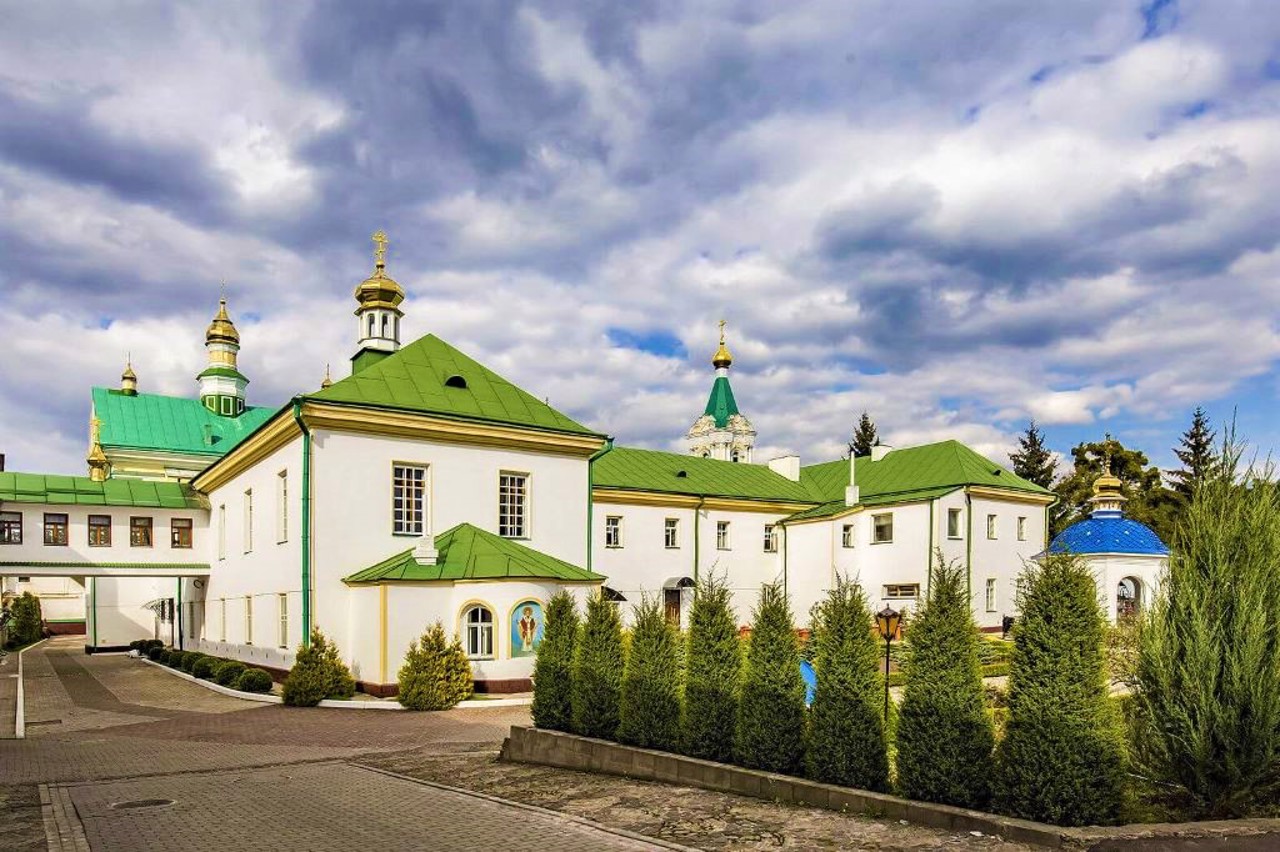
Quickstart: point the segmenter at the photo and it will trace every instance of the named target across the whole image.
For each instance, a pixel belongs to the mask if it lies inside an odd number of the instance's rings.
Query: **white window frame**
[[[963,539],[963,530],[962,519],[963,521],[962,509],[958,508],[948,508],[947,513],[947,537],[950,539]]]
[[[393,461],[391,473],[391,531],[393,535],[410,536],[422,536],[426,528],[426,518],[429,511],[429,465],[419,462]]]
[[[764,529],[763,552],[768,553],[774,553],[778,552],[778,544],[775,524],[765,524]]]
[[[496,659],[495,646],[495,618],[493,610],[483,603],[470,603],[464,609],[461,617],[464,635],[464,649],[468,658],[475,660],[485,660]],[[482,618],[472,619],[472,613],[481,613],[489,615],[487,622]]]
[[[218,560],[226,560],[226,545],[227,541],[226,530],[226,505],[221,503],[219,507],[218,530]]]
[[[985,586],[985,606],[986,612],[993,613],[997,611],[997,578],[987,578]]]
[[[987,540],[998,540],[998,516],[993,513],[987,514]]]
[[[245,645],[249,646],[253,645],[253,595],[245,595]]]
[[[531,538],[530,507],[530,473],[520,471],[504,470],[499,472],[498,531],[500,536],[513,539],[527,540]]]
[[[253,552],[253,491],[251,488],[244,491],[244,516],[243,539],[243,550],[245,554]]]
[[[276,535],[277,543],[284,543],[288,541],[288,469],[277,472],[277,492]]]
[[[727,551],[731,549],[731,527],[729,521],[716,521],[716,544],[717,550]]]
[[[915,600],[919,599],[920,592],[919,583],[894,583],[885,585],[883,599],[886,600]]]
[[[893,512],[872,514],[872,544],[882,544],[893,543]],[[883,539],[880,535],[881,527],[880,523],[881,519],[887,519],[888,536]]]
[[[666,549],[679,549],[679,518],[664,518],[664,545]]]
[[[219,641],[225,643],[227,634],[227,603],[225,597],[220,600],[220,624]]]
[[[841,546],[846,549],[855,547],[856,535],[855,525],[851,523],[842,525],[841,536]]]
[[[622,516],[610,515],[605,517],[605,546],[608,548],[619,549],[623,547],[622,530]]]
[[[1018,516],[1016,527],[1018,541],[1026,541],[1027,516]]]
[[[279,615],[279,624],[278,647],[285,650],[289,647],[288,636],[288,598],[287,593],[279,593],[277,596]]]

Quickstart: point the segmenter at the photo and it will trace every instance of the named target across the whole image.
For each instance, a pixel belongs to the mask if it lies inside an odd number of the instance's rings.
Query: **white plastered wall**
[[[1167,566],[1167,557],[1155,555],[1098,554],[1085,557],[1095,576],[1100,603],[1103,607],[1109,622],[1113,623],[1117,620],[1118,588],[1120,581],[1126,578],[1133,578],[1139,581],[1139,609],[1145,609],[1150,606]]]

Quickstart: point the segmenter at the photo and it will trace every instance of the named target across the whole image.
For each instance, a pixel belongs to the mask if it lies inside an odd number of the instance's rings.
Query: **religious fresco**
[[[542,640],[544,628],[542,606],[537,600],[526,600],[516,605],[511,614],[511,645],[513,657],[525,657],[534,656]]]

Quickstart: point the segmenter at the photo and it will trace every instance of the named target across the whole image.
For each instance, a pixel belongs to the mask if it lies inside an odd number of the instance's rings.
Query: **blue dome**
[[[1082,554],[1096,554],[1111,553],[1168,556],[1169,550],[1152,529],[1137,521],[1124,517],[1122,513],[1114,511],[1097,511],[1090,517],[1072,524],[1053,539],[1048,548],[1049,553],[1072,552]]]

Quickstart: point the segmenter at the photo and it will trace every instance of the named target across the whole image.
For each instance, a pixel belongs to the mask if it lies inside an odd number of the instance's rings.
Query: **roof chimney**
[[[851,507],[856,505],[860,500],[860,490],[857,484],[856,476],[857,468],[856,455],[851,452],[849,458],[849,484],[845,490],[845,505]]]
[[[795,482],[799,482],[800,478],[800,459],[798,455],[789,455],[770,460],[767,464],[770,470]]]
[[[871,448],[871,461],[882,461],[893,449],[891,446],[878,443]]]

